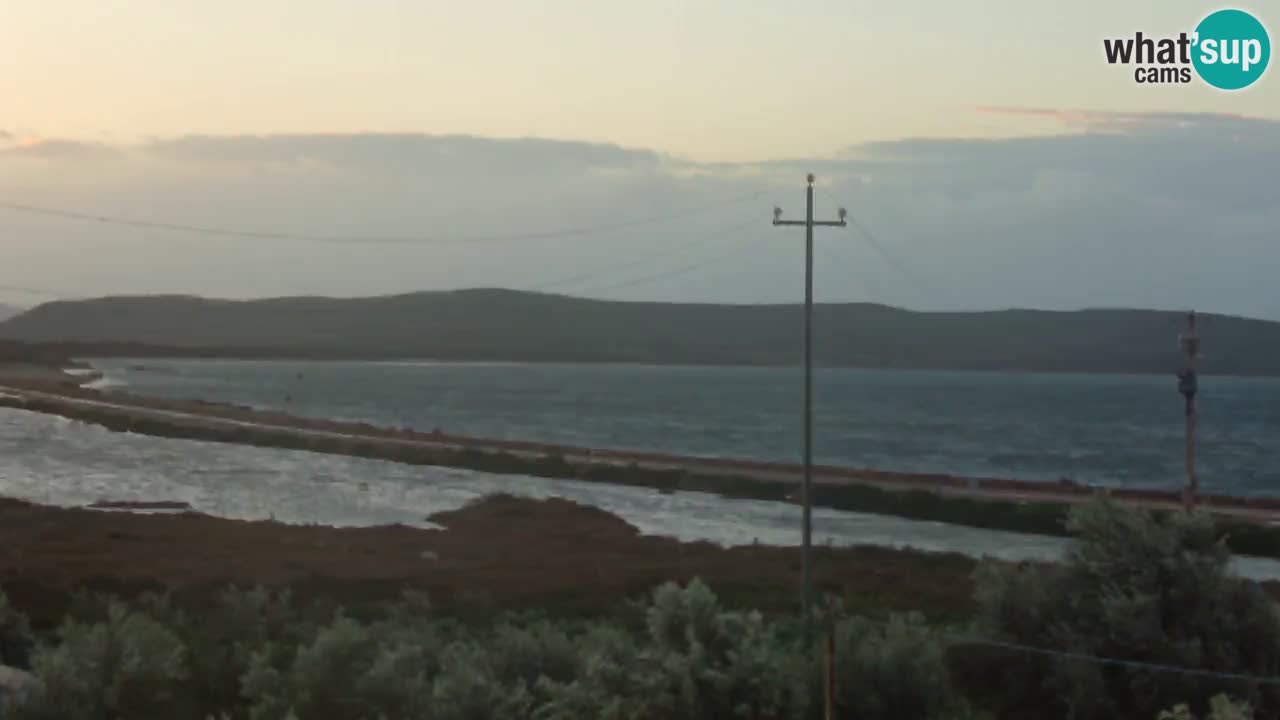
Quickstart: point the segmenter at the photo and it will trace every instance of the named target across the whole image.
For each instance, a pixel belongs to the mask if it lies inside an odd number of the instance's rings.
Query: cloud
[[[1148,112],[1130,112],[998,106],[976,106],[970,109],[978,114],[1029,117],[1053,120],[1070,127],[1094,131],[1125,132],[1143,132],[1158,128],[1220,127],[1227,126],[1255,126],[1259,124],[1274,124],[1278,121],[1232,113]]]
[[[632,150],[613,145],[538,139],[498,140],[459,135],[439,136],[416,134],[347,134],[343,135],[199,136],[155,141],[138,148],[143,152],[177,160],[223,163],[319,165],[380,173],[452,173],[460,177],[481,175],[499,176],[536,170],[540,172],[559,172],[584,167],[621,170],[653,169],[661,157],[652,151]]]
[[[82,158],[88,156],[114,153],[113,149],[106,145],[59,138],[46,138],[30,136],[16,138],[6,135],[0,137],[0,139],[13,139],[12,143],[9,147],[0,149],[0,154],[19,157],[56,158]]]
[[[619,230],[526,241],[380,246],[237,240],[0,213],[0,231],[27,244],[0,279],[101,292],[181,292],[243,297],[297,293],[349,295],[459,286],[535,286],[559,277],[588,276],[557,290],[587,293],[611,285],[608,297],[769,302],[794,300],[800,283],[797,245],[768,222],[770,207],[780,205],[793,217],[802,212],[804,173],[818,174],[820,217],[844,203],[874,243],[854,229],[819,233],[816,285],[820,299],[870,300],[919,308],[959,309],[1020,306],[1061,309],[1102,305],[1199,309],[1280,318],[1280,293],[1269,270],[1280,264],[1280,210],[1272,181],[1280,156],[1280,122],[1222,114],[1124,113],[1033,108],[982,108],[978,112],[1034,115],[1071,122],[1061,135],[996,139],[911,139],[855,145],[828,156],[755,163],[694,163],[642,149],[569,141],[402,134],[194,136],[98,149],[76,145],[42,147],[43,174],[36,177],[20,157],[0,151],[0,188],[30,204],[177,223],[330,236],[389,236],[430,239],[606,225],[672,213],[678,218]],[[699,269],[661,279],[664,270],[701,263]],[[625,285],[629,277],[658,279]]]

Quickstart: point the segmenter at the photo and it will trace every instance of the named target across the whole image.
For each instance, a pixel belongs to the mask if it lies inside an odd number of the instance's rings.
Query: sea
[[[228,402],[313,416],[497,437],[731,457],[797,460],[800,441],[801,376],[791,369],[428,363],[324,363],[92,359],[104,374],[100,386],[159,396]],[[68,508],[100,501],[180,501],[200,512],[227,518],[345,526],[400,524],[432,528],[431,516],[497,492],[532,498],[560,497],[602,508],[652,535],[729,545],[799,545],[800,509],[789,504],[449,468],[414,466],[376,460],[112,432],[96,425],[0,407],[0,495]],[[1054,480],[1062,477],[1108,484],[1175,488],[1182,480],[1182,406],[1170,378],[823,370],[816,377],[815,455],[821,463]],[[1280,426],[1280,381],[1236,378],[1205,378],[1199,461],[1207,489],[1238,494],[1271,494],[1280,469],[1271,440]],[[818,508],[814,509],[814,542],[838,546],[871,545],[1011,560],[1054,560],[1066,550],[1069,540]],[[1257,579],[1280,579],[1280,560],[1234,557],[1236,572]]]
[[[705,456],[799,462],[802,448],[802,373],[792,368],[695,367],[553,364],[93,360],[105,376],[104,383],[142,394],[226,402],[308,416],[487,437]],[[822,369],[814,372],[814,461],[838,466],[1056,482],[1064,479],[1095,485],[1174,489],[1185,483],[1185,412],[1174,376],[1053,374]],[[1196,440],[1196,469],[1204,490],[1237,495],[1280,494],[1280,378],[1202,377]]]

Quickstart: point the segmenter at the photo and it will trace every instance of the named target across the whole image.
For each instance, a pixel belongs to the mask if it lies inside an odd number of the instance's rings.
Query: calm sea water
[[[109,382],[136,392],[179,398],[197,398],[284,410],[303,415],[494,437],[713,456],[798,461],[801,436],[801,375],[792,369],[452,363],[297,363],[293,362],[102,360],[93,363],[106,372]],[[1183,404],[1171,377],[819,370],[815,377],[815,459],[822,463],[905,471],[924,471],[1056,481],[1061,478],[1110,485],[1174,487],[1183,482]],[[1238,494],[1280,494],[1280,379],[1204,377],[1201,386],[1198,462],[1204,488]]]

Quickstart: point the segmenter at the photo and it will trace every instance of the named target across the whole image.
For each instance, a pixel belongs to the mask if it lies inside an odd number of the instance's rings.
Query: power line
[[[449,244],[561,238],[613,231],[663,222],[745,202],[763,195],[765,191],[757,191],[713,203],[630,220],[594,225],[563,228],[534,232],[446,237],[367,236],[332,236],[236,229],[136,219],[9,202],[0,202],[0,209],[62,219],[150,229],[156,229],[203,235],[252,239],[354,244]]]
[[[724,253],[719,253],[694,263],[648,275],[602,286],[590,287],[579,290],[579,292],[604,292],[667,279],[678,276],[720,261],[736,253],[741,249],[738,245],[734,244]],[[727,230],[726,234],[740,230],[756,222],[754,219],[731,227]]]
[[[842,245],[838,244],[828,244],[827,246],[832,252],[831,256],[834,257],[839,264],[849,271],[850,278],[856,276],[859,272],[856,264],[850,255],[846,253]],[[867,288],[859,281],[858,285],[862,286],[863,291],[866,292]]]
[[[526,291],[541,291],[572,284],[582,280],[589,280],[599,276],[636,267],[663,256],[673,256],[684,255],[691,251],[716,244],[724,235],[729,234],[750,224],[749,220],[714,233],[697,241],[683,243],[670,252],[647,253],[622,262],[606,266],[526,287]]]
[[[892,254],[887,249],[865,225],[851,214],[848,218],[848,225],[860,235],[872,249],[900,275],[916,288],[927,300],[937,302],[937,297],[927,283],[922,282],[918,276]],[[823,192],[834,202],[839,202],[824,187]]]
[[[633,258],[625,262],[588,271],[527,287],[525,291],[534,292],[570,284],[638,266],[663,256],[663,253],[652,253]],[[745,221],[713,233],[695,242],[685,244],[676,248],[672,255],[683,255],[696,250],[718,244],[724,237],[748,225],[754,221]],[[81,297],[81,294],[65,290],[16,285],[0,284],[0,292],[9,292],[60,299],[71,299]],[[617,287],[625,286],[660,279],[664,276],[681,274],[703,266],[724,256],[718,255],[693,264],[667,271],[662,273],[622,282]],[[607,285],[599,289],[613,289],[615,285]]]
[[[1264,684],[1280,684],[1280,677],[1267,677],[1238,673],[1224,672],[1099,656],[1058,650],[964,636],[948,636],[953,642],[971,645],[978,645],[1013,651],[1079,661],[1102,665],[1116,666],[1149,671]]]
[[[936,636],[957,645],[979,646],[1107,666],[1119,667],[1154,672],[1262,684],[1280,684],[1280,677],[1255,675],[1125,659],[1035,646],[993,639],[974,634],[960,634],[938,631]],[[887,630],[892,627],[891,621],[862,616],[862,620]]]
[[[919,291],[931,300],[935,299],[927,285],[923,282],[880,243],[862,223],[855,218],[851,218],[850,226],[857,230],[873,249],[901,275],[909,281]]]

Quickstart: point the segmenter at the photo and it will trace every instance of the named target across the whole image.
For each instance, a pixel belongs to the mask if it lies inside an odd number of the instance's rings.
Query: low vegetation
[[[838,717],[951,719],[1004,718],[1235,720],[1280,714],[1280,687],[1250,678],[1280,678],[1280,615],[1274,602],[1253,584],[1230,575],[1222,530],[1201,515],[1162,517],[1100,501],[1073,511],[1068,528],[1077,539],[1066,562],[1055,566],[984,566],[977,572],[977,616],[965,623],[938,624],[915,614],[849,613],[837,601],[826,600],[811,619],[818,642],[806,642],[800,617],[766,615],[729,605],[700,581],[663,585],[603,618],[579,619],[510,610],[462,617],[435,609],[427,597],[414,593],[358,617],[322,600],[299,606],[285,590],[230,588],[209,607],[185,608],[157,594],[130,601],[105,596],[81,595],[59,628],[36,638],[21,616],[0,599],[0,656],[6,664],[29,669],[34,680],[0,698],[0,716],[31,720],[90,720],[195,717],[234,720],[433,718],[466,720],[498,717],[533,720],[799,719],[820,717],[824,698],[823,639],[830,637],[835,653],[831,669]]]
[[[1104,502],[1080,507],[1070,518],[1069,529],[1077,539],[1064,563],[1031,567],[985,565],[978,569],[976,636],[998,643],[1052,649],[1056,654],[1010,651],[1000,646],[956,647],[956,680],[1001,718],[1067,717],[1076,720],[1155,717],[1160,711],[1185,701],[1194,713],[1208,712],[1210,699],[1220,694],[1244,700],[1264,718],[1280,715],[1280,617],[1275,601],[1255,584],[1232,576],[1223,531],[1203,514],[1156,516]],[[1267,684],[1235,678],[1231,674],[1276,679]],[[1080,660],[1081,656],[1110,658],[1127,664]],[[1194,669],[1188,673],[1169,671],[1169,667]]]

